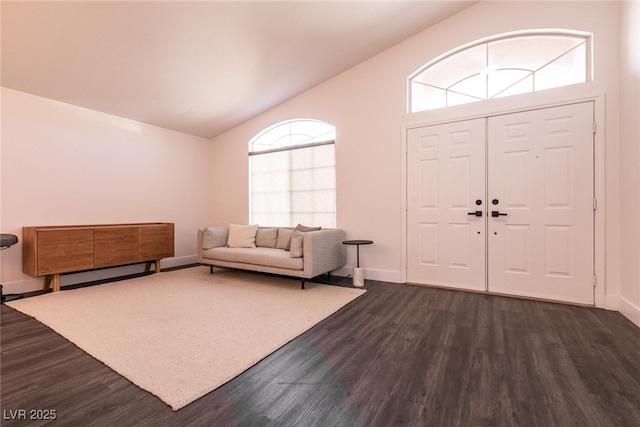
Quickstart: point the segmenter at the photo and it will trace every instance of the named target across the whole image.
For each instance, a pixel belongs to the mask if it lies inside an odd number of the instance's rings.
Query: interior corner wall
[[[21,236],[23,226],[149,222],[175,222],[175,257],[162,262],[163,267],[196,262],[196,229],[210,222],[211,191],[210,178],[210,140],[180,133],[8,89],[2,87],[1,156],[1,232]],[[20,293],[40,289],[43,281],[22,273],[22,242],[2,252],[1,277],[5,293]],[[128,267],[61,276],[62,285],[143,271],[144,264]]]
[[[639,114],[640,110],[640,1],[623,2],[620,15],[621,44],[620,49],[620,72],[621,98],[620,116],[621,126],[621,192],[624,196],[621,200],[621,214],[620,218],[621,230],[621,278],[619,310],[640,327],[640,132]]]
[[[619,269],[617,265],[619,254],[619,175],[617,171],[619,161],[617,68],[618,54],[612,51],[618,44],[618,5],[614,2],[501,2],[483,1],[387,50],[376,56],[214,139],[213,144],[214,195],[220,202],[214,209],[213,218],[216,224],[248,220],[247,143],[256,134],[265,128],[281,121],[296,118],[311,118],[325,121],[336,126],[337,198],[337,225],[347,231],[348,238],[371,239],[374,244],[361,249],[360,262],[369,279],[401,282],[404,276],[403,244],[404,198],[404,175],[403,125],[412,119],[407,113],[407,77],[428,61],[459,46],[496,34],[526,29],[561,28],[593,32],[596,55],[595,81],[587,86],[593,92],[606,95],[606,168],[607,214],[612,220],[607,222],[607,274],[608,292],[618,295]],[[348,266],[355,266],[355,251],[349,251]],[[427,121],[432,120],[428,114],[421,117]]]

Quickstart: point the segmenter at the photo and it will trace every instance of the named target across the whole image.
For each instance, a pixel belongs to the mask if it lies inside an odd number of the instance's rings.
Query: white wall
[[[1,158],[1,232],[21,235],[22,226],[146,222],[175,222],[175,258],[163,261],[163,267],[196,262],[196,229],[210,222],[211,191],[210,176],[211,142],[207,139],[191,136],[8,89],[2,87]],[[21,266],[21,243],[2,252],[1,277],[5,293],[18,293],[42,288],[42,281],[23,274]],[[62,276],[62,285],[130,272],[143,271],[144,265],[132,268],[104,270],[90,274]]]
[[[367,278],[401,282],[404,275],[403,201],[404,191],[402,126],[479,114],[486,108],[513,108],[551,102],[556,98],[572,99],[587,96],[600,96],[601,109],[606,109],[606,123],[601,124],[606,153],[606,228],[606,275],[607,293],[614,302],[619,294],[620,252],[619,222],[620,212],[619,144],[618,41],[619,4],[615,2],[484,2],[478,4],[388,50],[213,140],[214,192],[217,198],[225,201],[225,206],[214,210],[213,218],[217,224],[246,221],[248,216],[247,163],[247,141],[264,128],[280,121],[300,117],[320,119],[335,125],[337,129],[338,227],[346,229],[349,238],[374,239],[374,245],[362,248],[361,264],[367,271]],[[457,47],[491,35],[513,31],[540,28],[559,28],[594,32],[595,82],[554,92],[525,95],[496,101],[453,108],[445,112],[427,112],[412,116],[406,113],[406,77],[429,60]],[[355,251],[350,251],[348,265],[355,265]]]
[[[621,33],[620,64],[621,103],[620,108],[621,136],[621,161],[620,165],[621,175],[621,211],[620,222],[623,233],[621,233],[621,268],[620,311],[640,326],[640,123],[639,119],[640,103],[640,2],[623,2],[621,9],[620,29]]]

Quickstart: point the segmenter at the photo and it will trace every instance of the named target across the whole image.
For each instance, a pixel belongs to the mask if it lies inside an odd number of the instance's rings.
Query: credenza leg
[[[54,293],[60,291],[60,274],[52,274],[54,275],[49,275],[45,276],[43,286],[43,291],[48,291],[51,287]]]
[[[42,290],[44,291],[48,291],[50,289],[51,285],[51,275],[46,275],[44,278],[43,286]]]
[[[151,266],[155,261],[155,271],[156,273],[160,272],[160,261],[158,258],[158,260],[146,262],[145,273],[149,273],[151,270]]]
[[[60,274],[54,274],[53,277],[52,284],[53,292],[59,292],[60,290]]]

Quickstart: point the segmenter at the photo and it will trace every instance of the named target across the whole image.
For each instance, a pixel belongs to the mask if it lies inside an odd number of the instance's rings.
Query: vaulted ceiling
[[[477,1],[386,1],[14,1],[1,1],[1,83],[5,87],[190,134],[211,138],[344,71],[471,5]]]

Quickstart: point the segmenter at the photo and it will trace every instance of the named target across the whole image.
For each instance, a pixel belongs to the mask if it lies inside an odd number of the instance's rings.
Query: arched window
[[[586,82],[591,80],[590,69],[590,35],[556,31],[551,32],[520,33],[498,36],[465,46],[450,52],[428,63],[409,77],[409,112],[417,112],[546,89]]]
[[[312,226],[336,227],[335,127],[322,121],[307,119],[297,119],[279,123],[264,130],[249,141],[250,197],[250,222],[255,224],[279,226],[294,226],[301,224]]]

